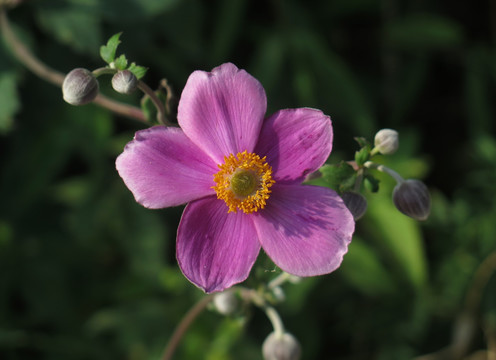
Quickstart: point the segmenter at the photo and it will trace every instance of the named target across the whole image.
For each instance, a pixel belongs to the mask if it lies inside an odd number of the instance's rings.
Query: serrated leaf
[[[365,146],[355,153],[355,160],[357,164],[359,167],[363,166],[364,163],[369,160],[370,156],[370,150],[371,152],[370,146]]]
[[[343,161],[339,163],[331,165],[324,165],[320,170],[322,177],[326,182],[329,186],[335,190],[340,190],[340,192],[342,188],[347,188],[350,183],[352,187],[355,181],[356,173],[352,166],[347,163]]]
[[[127,68],[128,62],[128,61],[125,55],[123,54],[124,55],[120,55],[114,62],[115,68],[117,68],[119,70],[124,70]]]
[[[137,78],[138,79],[140,79],[145,76],[146,72],[147,72],[148,68],[141,66],[136,65],[133,61],[129,67],[128,70],[132,72]]]
[[[354,140],[358,143],[361,148],[368,146],[370,146],[370,144],[368,140],[364,137],[355,137]]]
[[[121,32],[112,36],[108,41],[106,45],[102,45],[100,48],[100,55],[104,61],[108,63],[109,64],[113,62],[114,62],[117,48],[120,43],[119,39],[122,33],[123,32]]]

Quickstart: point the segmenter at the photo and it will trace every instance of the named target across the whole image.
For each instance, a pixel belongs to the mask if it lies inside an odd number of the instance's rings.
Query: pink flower
[[[206,292],[221,291],[246,279],[262,247],[278,267],[291,274],[299,276],[312,276],[330,273],[339,267],[354,230],[354,219],[339,196],[332,189],[301,184],[307,175],[319,169],[329,156],[332,146],[332,127],[330,118],[318,110],[306,108],[280,110],[264,120],[266,109],[266,96],[262,85],[244,70],[239,70],[234,64],[226,63],[209,72],[195,71],[189,78],[181,96],[178,111],[179,128],[158,126],[137,132],[133,141],[128,144],[116,162],[117,170],[139,204],[154,209],[169,207],[187,203],[178,228],[176,249],[179,266],[188,279]]]

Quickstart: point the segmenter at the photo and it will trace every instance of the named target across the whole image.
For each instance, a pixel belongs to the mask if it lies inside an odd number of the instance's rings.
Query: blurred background
[[[208,70],[229,60],[258,78],[267,92],[269,113],[282,108],[316,107],[332,117],[334,129],[334,149],[328,162],[352,159],[358,146],[352,137],[362,136],[372,140],[376,131],[387,126],[400,132],[400,149],[396,154],[378,159],[405,177],[424,180],[432,192],[431,218],[421,224],[397,212],[390,199],[394,181],[382,175],[379,193],[364,192],[369,202],[368,212],[357,224],[356,235],[341,268],[333,274],[285,286],[287,300],[277,307],[287,328],[302,343],[303,359],[423,359],[496,359],[496,339],[496,220],[496,136],[494,119],[496,80],[496,1],[396,0],[210,0],[31,0],[7,11],[14,31],[40,60],[65,74],[75,67],[93,69],[103,66],[98,49],[113,34],[123,31],[118,52],[150,69],[144,79],[153,89],[165,77],[179,95],[191,71]],[[77,108],[63,102],[60,89],[36,77],[15,59],[5,42],[0,43],[0,359],[30,359],[159,359],[166,343],[183,314],[204,295],[182,276],[175,259],[175,235],[182,208],[149,211],[137,204],[115,171],[114,160],[142,124],[116,115],[93,104]],[[195,322],[178,348],[176,359],[262,359],[261,346],[272,326],[257,308],[239,316],[227,318],[207,309]],[[280,272],[263,255],[246,286],[255,286]],[[139,96],[124,97],[113,92],[105,78],[99,79],[103,94],[139,106]]]

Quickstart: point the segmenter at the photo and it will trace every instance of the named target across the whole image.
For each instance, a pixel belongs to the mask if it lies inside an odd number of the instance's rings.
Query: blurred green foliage
[[[357,147],[354,135],[372,139],[376,131],[387,126],[400,132],[400,152],[380,160],[407,178],[420,178],[428,184],[433,194],[432,215],[426,223],[417,223],[396,211],[391,202],[392,180],[380,174],[380,191],[375,194],[366,191],[370,210],[357,224],[356,235],[341,268],[333,274],[286,286],[286,301],[278,307],[288,330],[302,342],[304,359],[408,359],[449,346],[457,317],[464,312],[478,266],[496,249],[496,136],[494,113],[496,82],[496,21],[494,1],[481,2],[365,0],[265,1],[231,0],[27,0],[7,13],[18,35],[42,61],[65,73],[76,67],[100,68],[99,48],[113,34],[123,31],[119,50],[150,69],[144,80],[153,88],[165,77],[179,94],[189,74],[196,69],[208,70],[228,60],[247,70],[261,81],[268,95],[269,112],[286,107],[316,106],[332,116],[335,138],[330,163],[353,159]],[[0,359],[158,359],[177,322],[203,294],[183,277],[175,261],[175,233],[182,208],[151,211],[138,206],[114,170],[114,159],[141,125],[93,105],[75,108],[63,102],[60,90],[29,73],[2,42],[0,52]],[[193,325],[178,350],[177,359],[261,359],[261,344],[271,330],[268,320],[256,309],[242,317],[224,318],[208,310]],[[496,278],[489,272],[474,319],[477,323],[467,353],[487,348],[496,341]],[[269,279],[279,271],[262,259],[262,276]],[[120,97],[102,83],[105,94],[138,105],[140,99]]]

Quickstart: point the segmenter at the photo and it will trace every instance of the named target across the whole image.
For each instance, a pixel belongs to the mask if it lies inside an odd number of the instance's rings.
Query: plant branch
[[[204,297],[193,306],[186,314],[181,321],[177,326],[164,351],[162,358],[162,360],[170,360],[173,356],[176,349],[184,335],[189,327],[198,316],[206,307],[211,301],[213,297],[213,293]]]
[[[32,53],[22,42],[16,35],[12,29],[4,8],[0,6],[0,28],[6,43],[7,43],[16,59],[37,76],[46,81],[60,87],[64,81],[65,75],[51,68],[35,57]],[[148,123],[143,113],[139,108],[112,100],[100,94],[94,101],[98,105],[108,109],[117,114],[140,121],[146,124]]]

